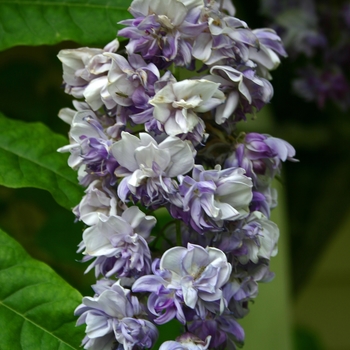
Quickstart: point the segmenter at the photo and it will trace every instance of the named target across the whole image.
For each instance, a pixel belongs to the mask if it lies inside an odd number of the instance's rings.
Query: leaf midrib
[[[55,335],[44,328],[38,324],[24,316],[24,315],[20,313],[14,309],[10,307],[1,301],[0,300],[0,305],[1,305],[13,312],[21,317],[25,320],[37,327],[46,333],[55,338],[60,342],[63,344],[67,345],[69,347],[74,350],[78,350],[76,348],[71,345],[67,343],[63,340],[59,338]]]

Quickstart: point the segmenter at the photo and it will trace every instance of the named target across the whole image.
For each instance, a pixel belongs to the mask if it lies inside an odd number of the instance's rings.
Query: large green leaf
[[[75,327],[76,318],[73,313],[76,306],[80,304],[82,298],[80,294],[60,277],[48,266],[30,257],[16,241],[0,230],[0,326],[1,332],[0,349],[23,350],[47,350],[52,349],[67,350],[78,349],[84,334],[83,327]]]
[[[89,45],[99,43],[106,43],[112,40],[117,31],[117,22],[130,17],[130,14],[126,11],[131,1],[127,0],[45,0],[0,0],[0,50],[19,45],[31,45],[54,44],[64,40],[72,40],[85,45]]]
[[[30,123],[9,119],[0,114],[0,185],[14,188],[29,187],[33,187],[48,190],[59,204],[67,208],[71,208],[79,202],[82,196],[83,189],[77,182],[76,173],[67,166],[67,155],[58,153],[57,149],[68,143],[67,139],[61,135],[53,133],[51,130],[41,123]]]

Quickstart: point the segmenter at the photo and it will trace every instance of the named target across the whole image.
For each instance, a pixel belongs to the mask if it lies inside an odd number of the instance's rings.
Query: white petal
[[[93,79],[85,89],[84,94],[86,101],[91,107],[95,111],[99,109],[103,104],[102,100],[101,99],[101,91],[103,87],[107,85],[108,81],[107,76],[104,76]]]
[[[169,270],[179,276],[182,276],[182,272],[181,263],[183,257],[187,250],[186,248],[182,247],[173,247],[166,251],[163,255],[160,261],[160,269],[164,270],[165,269]]]
[[[166,149],[171,157],[171,161],[166,169],[166,173],[168,177],[174,177],[180,175],[186,174],[188,172],[193,168],[194,164],[194,160],[193,156],[192,151],[189,145],[186,141],[183,141],[176,137],[172,137],[170,136],[162,142],[158,147],[162,149]]]
[[[125,221],[129,223],[133,229],[138,226],[145,217],[145,214],[136,206],[132,206],[127,209],[122,213],[122,217]]]
[[[152,168],[153,162],[157,164],[161,170],[165,170],[169,164],[171,158],[169,153],[165,150],[160,149],[152,143],[147,146],[142,146],[137,148],[135,152],[135,158],[138,163],[140,168],[144,167],[150,171],[150,176],[155,176],[158,174],[154,174]]]
[[[182,290],[185,304],[191,308],[194,309],[196,305],[198,298],[197,292],[194,288],[190,287],[187,288],[187,287],[182,286]]]
[[[130,135],[132,134],[123,131],[121,135],[122,139],[118,141],[112,146],[111,151],[113,155],[119,164],[129,170],[134,171],[138,169],[139,167],[134,155],[136,148],[140,146],[141,144],[140,140],[136,136]]]

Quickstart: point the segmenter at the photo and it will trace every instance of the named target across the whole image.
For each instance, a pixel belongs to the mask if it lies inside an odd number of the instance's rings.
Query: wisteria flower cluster
[[[70,125],[70,144],[58,150],[70,153],[68,165],[77,171],[80,184],[86,187],[85,195],[73,211],[86,226],[79,249],[84,255],[83,261],[91,261],[86,271],[95,270],[94,297],[85,297],[74,313],[79,316],[78,325],[86,323],[86,336],[82,343],[85,349],[151,349],[158,338],[157,326],[176,320],[184,331],[177,339],[166,341],[160,346],[161,350],[189,349],[194,350],[219,349],[234,349],[244,343],[244,331],[237,320],[247,315],[249,301],[257,296],[259,282],[270,281],[274,275],[269,269],[270,258],[277,254],[278,228],[269,218],[271,210],[277,203],[277,193],[270,185],[274,177],[280,173],[282,161],[294,160],[295,149],[285,141],[265,134],[240,132],[238,124],[269,102],[273,94],[270,71],[276,68],[285,54],[280,38],[270,29],[251,30],[245,22],[235,17],[235,9],[229,1],[185,0],[134,0],[129,9],[134,18],[121,21],[124,26],[117,35],[128,39],[127,44],[114,40],[101,49],[81,48],[61,51],[58,56],[62,62],[65,91],[75,97],[74,109],[67,108],[60,110],[59,117]],[[170,219],[163,226],[157,221],[165,210]]]

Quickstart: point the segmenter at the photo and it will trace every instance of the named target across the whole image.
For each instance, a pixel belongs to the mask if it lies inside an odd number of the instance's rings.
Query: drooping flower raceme
[[[141,350],[153,348],[158,333],[153,322],[160,325],[176,319],[183,325],[180,336],[161,345],[160,350],[234,350],[242,345],[245,335],[237,320],[248,314],[250,301],[258,295],[258,283],[272,280],[273,274],[269,268],[270,258],[277,254],[278,227],[269,220],[270,212],[277,203],[277,195],[271,184],[285,160],[294,160],[295,149],[285,141],[268,135],[239,132],[238,123],[261,109],[273,96],[270,71],[277,67],[285,53],[279,36],[271,29],[250,29],[247,23],[235,17],[235,9],[231,1],[199,0],[133,0],[128,10],[134,18],[120,21],[126,27],[117,33],[129,39],[125,46],[114,40],[102,49],[81,48],[61,51],[58,58],[62,61],[65,91],[80,100],[72,102],[76,110],[65,108],[60,111],[59,117],[70,125],[69,144],[60,148],[59,152],[70,152],[68,165],[78,172],[79,183],[86,188],[82,201],[73,209],[75,216],[86,225],[78,251],[84,254],[83,262],[90,261],[87,272],[94,268],[96,278],[102,278],[93,286],[95,297],[86,297],[76,311],[79,324],[86,323],[86,336],[83,341],[83,348],[97,350]]]

